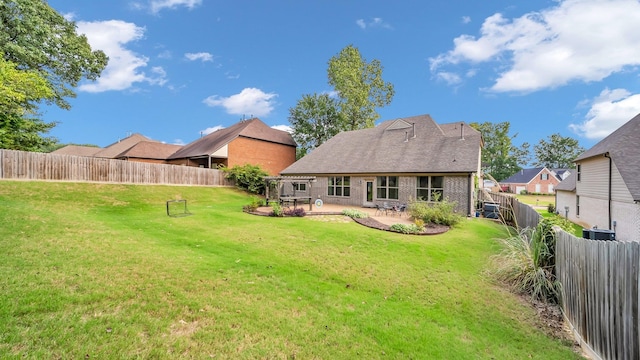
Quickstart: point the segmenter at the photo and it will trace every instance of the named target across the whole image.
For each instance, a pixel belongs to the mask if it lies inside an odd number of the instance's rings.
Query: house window
[[[377,176],[377,199],[388,199],[397,200],[399,192],[398,189],[398,176]]]
[[[418,176],[417,179],[417,187],[416,198],[421,201],[442,201],[443,197],[443,188],[444,176]]]
[[[579,163],[577,166],[577,172],[576,170],[577,176],[577,181],[581,181],[581,166]]]
[[[541,180],[547,180],[549,179],[549,175],[548,173],[544,173],[542,174],[541,175]]]
[[[305,192],[306,190],[306,183],[292,183],[294,191],[298,191]]]
[[[579,216],[580,214],[580,196],[578,195],[576,195],[576,216]]]
[[[350,176],[338,176],[336,177],[329,177],[328,188],[328,195],[333,196],[350,197]]]

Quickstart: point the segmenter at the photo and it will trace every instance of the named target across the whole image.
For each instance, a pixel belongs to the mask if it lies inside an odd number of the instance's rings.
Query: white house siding
[[[581,168],[580,181],[576,181],[576,193],[579,195],[592,197],[598,199],[608,199],[609,165],[609,159],[603,156],[590,159],[581,162]]]
[[[614,202],[612,205],[612,220],[616,221],[615,231],[617,240],[622,241],[640,241],[640,204],[624,202]]]
[[[569,219],[586,227],[596,226],[601,229],[614,229],[609,223],[609,158],[603,156],[585,160],[581,162],[581,180],[576,182],[576,195],[580,196],[580,215],[574,220],[570,213]],[[615,164],[612,164],[611,183],[611,220],[616,222],[615,230],[617,239],[621,241],[640,241],[640,205],[635,203]],[[558,211],[563,212],[562,201],[571,201],[560,197],[562,192],[558,192]],[[575,197],[573,206],[575,208]]]
[[[580,220],[576,215],[576,200],[574,192],[566,191],[556,191],[556,209],[559,214],[564,217],[566,215],[568,219],[572,222],[579,224]],[[568,213],[565,209],[565,206],[568,206]]]

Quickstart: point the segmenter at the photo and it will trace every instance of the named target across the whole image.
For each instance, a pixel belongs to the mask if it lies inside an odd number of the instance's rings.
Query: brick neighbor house
[[[247,164],[258,165],[271,175],[276,175],[285,168],[295,162],[297,144],[288,132],[271,128],[258,118],[241,121],[230,127],[218,130],[186,145],[167,158],[167,163],[178,165],[196,166],[208,168],[241,166]]]
[[[555,171],[542,166],[537,168],[523,169],[506,179],[500,182],[502,190],[516,194],[520,194],[524,191],[531,194],[533,193],[540,194],[554,194],[554,189],[562,180],[561,176]],[[563,169],[563,174],[569,175],[568,171]]]
[[[282,176],[316,176],[316,181],[312,182],[309,194],[313,199],[320,199],[325,203],[349,206],[373,207],[388,202],[392,204],[407,203],[412,200],[435,201],[446,199],[456,202],[456,211],[465,215],[471,215],[475,209],[475,188],[480,170],[482,139],[480,133],[464,123],[436,124],[429,114],[386,121],[373,128],[339,133],[281,172]]]

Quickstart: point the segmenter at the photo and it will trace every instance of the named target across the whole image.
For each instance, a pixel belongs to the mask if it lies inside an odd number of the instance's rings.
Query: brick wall
[[[241,137],[239,137],[229,143],[228,150],[228,167],[241,166],[246,164],[259,165],[271,175],[278,175],[284,169],[295,162],[296,147]]]

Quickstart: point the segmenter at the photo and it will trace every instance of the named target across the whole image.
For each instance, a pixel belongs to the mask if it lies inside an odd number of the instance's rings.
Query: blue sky
[[[111,59],[99,81],[82,83],[69,111],[49,107],[43,108],[43,119],[60,123],[50,133],[64,143],[84,143],[106,146],[134,132],[167,143],[186,144],[217,128],[226,127],[252,115],[277,128],[287,127],[289,111],[304,94],[330,92],[326,73],[328,60],[348,44],[357,47],[367,62],[377,58],[383,66],[383,78],[394,85],[396,93],[391,105],[379,109],[380,121],[429,113],[436,122],[510,122],[515,144],[539,142],[555,132],[578,139],[583,147],[588,148],[640,112],[640,4],[639,0],[489,1],[463,0],[439,1],[326,0],[238,1],[188,0],[50,0],[49,5],[77,24],[78,32],[86,34],[93,48],[103,50]]]

